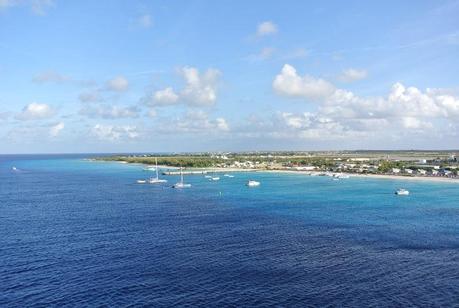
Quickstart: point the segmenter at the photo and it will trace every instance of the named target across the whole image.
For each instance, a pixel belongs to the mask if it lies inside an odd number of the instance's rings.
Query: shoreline
[[[365,174],[347,173],[343,172],[343,174],[349,175],[350,177],[369,178],[376,179],[395,180],[418,181],[430,182],[445,183],[452,183],[459,184],[459,178],[436,177],[428,176],[408,176],[398,175],[376,174]],[[254,172],[277,173],[296,174],[306,176],[311,176],[311,171],[278,170],[255,169],[233,168],[186,168],[186,167],[182,170],[194,171],[206,173],[222,173],[245,172]],[[123,161],[118,161],[90,160],[88,161],[105,162],[113,162],[123,164],[135,165],[140,166],[151,166],[153,165],[141,163],[130,163]],[[172,166],[158,165],[159,169],[179,170],[179,167]]]
[[[342,173],[351,176],[349,177],[370,178],[377,179],[396,180],[419,181],[441,182],[444,183],[455,183],[459,184],[459,178],[433,177],[425,176],[421,177],[417,176],[399,176],[395,175],[377,174],[364,174],[346,173]],[[280,170],[260,170],[260,171],[272,173],[280,173],[299,174],[304,175],[311,176],[309,171],[302,171]]]

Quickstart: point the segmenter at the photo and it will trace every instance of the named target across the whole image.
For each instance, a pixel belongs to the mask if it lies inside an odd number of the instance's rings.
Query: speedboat
[[[12,171],[18,171],[18,170],[14,165],[12,168]]]
[[[404,189],[399,189],[394,193],[397,195],[409,195],[410,193],[408,190]]]
[[[137,180],[136,183],[140,184],[144,184],[148,181],[144,180]]]
[[[150,178],[148,181],[149,184],[167,183],[167,180],[163,179],[155,178]]]
[[[255,187],[260,185],[260,182],[253,180],[249,180],[246,185],[250,187]]]
[[[349,177],[349,175],[341,173],[336,174],[332,175],[336,178],[341,179],[348,179]]]
[[[179,189],[183,188],[187,188],[191,187],[191,184],[188,184],[179,182],[179,183],[174,184],[173,187],[174,188]]]
[[[220,179],[220,177],[211,177],[210,180],[213,181],[219,181]]]

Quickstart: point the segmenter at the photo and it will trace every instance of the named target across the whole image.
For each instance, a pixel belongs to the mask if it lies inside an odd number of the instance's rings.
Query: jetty
[[[182,171],[183,176],[184,175],[191,175],[202,174],[206,174],[209,172],[206,170],[190,170],[188,171]],[[165,171],[161,173],[164,175],[180,175],[181,173],[180,171]]]

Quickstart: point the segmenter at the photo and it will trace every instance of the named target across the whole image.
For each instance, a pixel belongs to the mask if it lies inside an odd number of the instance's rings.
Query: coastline
[[[455,183],[459,184],[459,178],[455,179],[454,178],[438,177],[433,177],[425,176],[421,177],[417,176],[399,176],[395,175],[377,174],[366,174],[344,173],[351,177],[368,178],[378,179],[395,180],[421,181],[439,182],[446,183]],[[302,171],[280,170],[259,170],[264,172],[279,173],[301,174],[310,176],[310,172],[306,171]]]
[[[348,173],[344,173],[351,177],[368,178],[376,179],[395,180],[420,181],[428,182],[447,183],[452,183],[459,184],[459,178],[436,177],[428,176],[408,176],[398,175],[376,174],[366,174]],[[182,170],[187,171],[209,173],[223,173],[246,172],[257,172],[276,173],[280,173],[297,174],[307,176],[311,176],[311,171],[302,171],[286,170],[274,169],[274,170],[242,168],[200,168],[186,167]],[[143,166],[152,166],[151,164],[139,163],[131,163],[124,161],[111,161],[116,163]],[[179,167],[162,165],[158,165],[158,168],[163,169],[175,170],[179,170]],[[87,160],[89,161],[108,162],[110,161],[99,160]]]

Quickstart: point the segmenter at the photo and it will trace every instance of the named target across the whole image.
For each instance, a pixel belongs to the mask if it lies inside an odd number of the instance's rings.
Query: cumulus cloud
[[[437,89],[427,89],[423,91],[415,87],[407,87],[400,83],[395,83],[385,97],[361,97],[348,90],[337,88],[327,81],[308,76],[304,77],[299,76],[293,67],[286,65],[274,79],[273,87],[277,94],[289,97],[298,97],[308,99],[315,98],[318,103],[316,111],[295,114],[291,113],[280,113],[276,119],[279,124],[270,131],[287,136],[295,136],[303,138],[311,138],[318,136],[339,138],[343,137],[384,136],[397,136],[404,132],[431,134],[439,132],[442,128],[447,130],[448,125],[457,122],[459,118],[459,98],[446,91]]]
[[[179,99],[179,95],[175,93],[172,87],[168,87],[164,89],[157,91],[153,94],[153,98],[154,102],[158,105],[173,105],[177,103]]]
[[[108,141],[112,142],[124,140],[131,140],[139,138],[140,135],[137,127],[128,125],[120,126],[108,125],[96,124],[91,130],[91,134],[98,139],[104,141]]]
[[[190,67],[185,67],[181,69],[181,73],[186,83],[185,88],[181,92],[181,97],[186,101],[193,105],[204,106],[208,106],[212,105],[216,102],[217,98],[217,82],[220,75],[219,71],[215,69],[209,69],[204,72],[201,75],[197,68]]]
[[[210,68],[201,73],[197,68],[191,67],[182,67],[179,71],[181,77],[183,78],[185,85],[181,90],[177,91],[170,87],[154,92],[151,96],[146,98],[145,100],[148,105],[155,106],[161,106],[174,105],[182,103],[191,106],[201,107],[212,106],[216,103],[217,97],[217,87],[219,78],[221,74],[218,70]]]
[[[347,82],[348,83],[364,79],[366,78],[368,74],[366,70],[350,68],[343,71],[338,77],[339,80],[343,82]]]
[[[53,110],[53,108],[46,104],[43,104],[34,102],[27,105],[23,108],[22,112],[17,115],[16,114],[16,119],[23,120],[33,120],[46,119],[51,117],[55,114],[55,110]]]
[[[273,88],[278,94],[291,97],[307,98],[315,100],[323,99],[331,95],[335,91],[335,87],[329,82],[319,78],[315,78],[307,75],[299,76],[295,68],[289,64],[285,64],[280,73],[275,78],[273,82]]]
[[[66,125],[62,122],[60,122],[52,126],[51,127],[49,131],[49,135],[52,137],[57,137],[64,128],[65,126]]]
[[[80,110],[80,114],[84,115],[90,118],[101,118],[110,119],[131,118],[135,118],[139,116],[139,110],[136,106],[127,107],[112,105],[86,105]]]
[[[258,24],[256,33],[259,37],[271,35],[275,34],[278,32],[278,28],[276,24],[275,24],[271,21],[265,21]]]
[[[127,79],[123,76],[118,76],[112,79],[107,82],[107,89],[112,91],[119,92],[123,92],[127,90],[129,86],[129,83]]]

